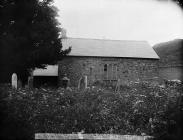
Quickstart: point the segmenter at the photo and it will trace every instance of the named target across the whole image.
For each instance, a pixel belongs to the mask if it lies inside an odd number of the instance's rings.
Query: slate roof
[[[76,38],[63,38],[62,41],[63,49],[65,49],[69,47],[70,45],[72,48],[72,49],[69,55],[72,56],[85,56],[104,57],[116,57],[135,58],[142,58],[159,59],[159,57],[154,50],[148,43],[147,41],[139,41],[119,40],[114,40],[96,39]]]
[[[38,69],[38,68],[33,71],[33,76],[58,76],[58,65],[49,65],[44,69]]]

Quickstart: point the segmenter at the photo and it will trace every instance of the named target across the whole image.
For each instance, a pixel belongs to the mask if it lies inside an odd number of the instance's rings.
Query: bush
[[[13,90],[9,87],[1,86],[1,100],[5,110],[4,114],[8,116],[3,118],[5,120],[12,120],[22,125],[19,127],[28,127],[30,131],[26,134],[30,135],[37,132],[61,133],[74,133],[78,132],[93,133],[110,133],[123,134],[142,135],[140,134],[150,135],[158,137],[166,134],[175,133],[172,131],[179,127],[180,117],[177,119],[180,114],[182,113],[180,109],[181,97],[183,86],[180,84],[172,86],[162,87],[164,86],[154,86],[147,82],[143,82],[139,83],[134,83],[127,87],[121,87],[120,91],[116,93],[111,90],[97,87],[80,91],[74,88],[72,90],[43,88],[30,90],[26,89]],[[172,130],[171,127],[175,127]],[[16,125],[12,122],[10,123]]]

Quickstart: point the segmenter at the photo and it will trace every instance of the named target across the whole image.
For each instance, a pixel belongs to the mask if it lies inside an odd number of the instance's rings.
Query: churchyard
[[[1,108],[3,115],[2,121],[3,133],[1,134],[11,137],[25,138],[29,137],[33,139],[35,134],[40,133],[78,134],[76,133],[89,134],[111,134],[128,135],[149,136],[160,137],[168,135],[172,137],[174,136],[178,136],[182,130],[181,128],[182,118],[182,99],[183,83],[175,81],[169,82],[167,80],[167,83],[163,85],[153,85],[147,82],[132,83],[127,86],[122,86],[115,92],[115,87],[111,87],[99,85],[92,86],[85,89],[81,89],[70,87],[66,89],[62,88],[41,87],[39,88],[20,88],[16,89],[11,87],[11,85],[0,85],[1,99]]]

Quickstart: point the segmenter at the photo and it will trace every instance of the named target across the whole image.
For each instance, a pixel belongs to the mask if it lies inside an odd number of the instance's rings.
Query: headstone
[[[80,90],[84,88],[84,80],[83,76],[79,79],[78,84],[78,89]]]
[[[17,89],[17,79],[18,81],[17,75],[18,74],[14,73],[12,75],[12,87],[13,89]]]
[[[28,79],[28,88],[32,89],[33,87],[33,76],[29,76]]]
[[[79,79],[78,88],[78,89],[83,90],[83,89],[87,89],[87,76],[83,76]]]
[[[87,76],[84,76],[84,87],[86,90],[87,86]]]
[[[62,83],[64,88],[66,89],[69,85],[70,80],[65,73],[64,76],[62,79]]]

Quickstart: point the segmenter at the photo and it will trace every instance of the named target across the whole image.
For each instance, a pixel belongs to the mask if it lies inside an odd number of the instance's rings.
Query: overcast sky
[[[183,12],[179,6],[169,0],[164,0],[162,2],[155,0],[54,0],[56,6],[59,10],[59,15],[58,19],[61,24],[61,26],[67,30],[67,37],[90,38],[104,39],[125,40],[144,40],[148,41],[152,45],[161,42],[172,40],[178,38],[183,38]]]

